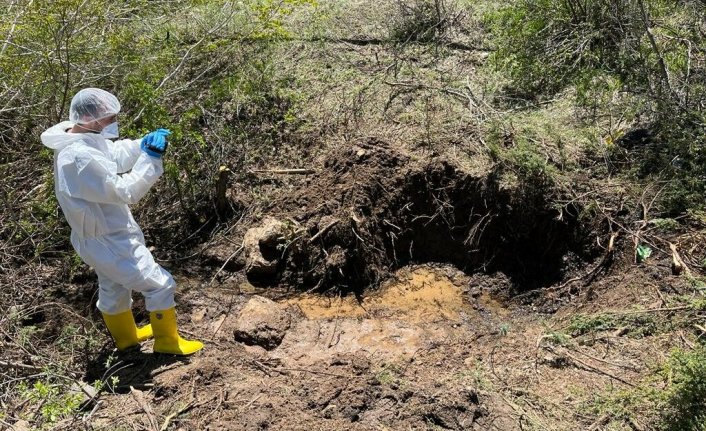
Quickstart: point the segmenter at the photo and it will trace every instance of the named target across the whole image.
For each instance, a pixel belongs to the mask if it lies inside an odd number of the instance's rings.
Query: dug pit
[[[252,282],[271,285],[293,286],[300,290],[366,296],[397,270],[408,265],[431,263],[450,264],[467,274],[504,274],[510,282],[505,287],[510,295],[555,284],[596,256],[592,238],[596,235],[577,221],[580,209],[568,204],[558,210],[553,204],[557,191],[545,179],[518,175],[498,165],[482,175],[473,175],[442,161],[421,162],[388,147],[385,143],[373,140],[349,148],[337,150],[328,156],[321,171],[274,199],[265,219],[253,222],[249,230],[242,264]],[[279,230],[265,239],[253,239],[253,232],[276,224]],[[251,270],[260,259],[261,254],[269,264],[270,272]],[[375,308],[369,301],[365,306]]]

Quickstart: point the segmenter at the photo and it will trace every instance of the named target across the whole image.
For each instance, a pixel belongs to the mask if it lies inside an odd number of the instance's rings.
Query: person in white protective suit
[[[145,245],[144,236],[127,206],[140,200],[163,173],[162,156],[166,150],[169,130],[159,129],[138,140],[110,140],[118,137],[117,115],[120,110],[120,104],[115,96],[101,89],[89,88],[78,92],[72,99],[68,121],[55,125],[42,133],[41,139],[44,145],[54,150],[54,176],[56,197],[71,228],[71,243],[82,260],[97,272],[99,289],[97,305],[119,350],[124,350],[154,336],[154,352],[187,355],[198,352],[203,346],[202,342],[185,340],[177,333],[174,293],[176,285],[171,275],[157,263]],[[150,314],[150,324],[140,328],[136,326],[132,311],[132,290],[144,294],[146,307]]]

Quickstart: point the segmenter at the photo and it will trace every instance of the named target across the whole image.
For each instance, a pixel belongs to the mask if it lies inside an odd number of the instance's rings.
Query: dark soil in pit
[[[281,284],[306,290],[352,292],[360,297],[366,288],[377,286],[397,269],[407,265],[431,262],[452,264],[466,273],[506,274],[512,294],[551,285],[592,257],[592,233],[582,229],[576,220],[579,209],[570,207],[561,214],[550,207],[550,198],[556,192],[540,182],[511,187],[503,183],[504,173],[499,167],[482,176],[470,175],[443,161],[418,162],[378,141],[372,141],[333,152],[327,158],[320,172],[304,181],[302,185],[275,198],[266,213],[282,223],[278,240],[259,240],[260,253],[267,260],[277,259],[276,270],[264,275],[253,271],[251,281],[264,285]],[[235,249],[231,246],[225,250],[219,264]],[[236,269],[249,264],[243,259]]]

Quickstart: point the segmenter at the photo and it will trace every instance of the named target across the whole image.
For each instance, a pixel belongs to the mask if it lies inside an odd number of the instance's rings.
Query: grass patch
[[[675,349],[665,362],[656,367],[650,375],[635,389],[619,391],[596,397],[589,405],[589,409],[598,415],[610,415],[613,419],[610,425],[615,426],[628,423],[634,418],[640,423],[650,423],[649,429],[656,429],[666,431],[681,431],[685,430],[702,431],[706,430],[706,361],[706,348],[699,346],[692,350]]]
[[[641,338],[670,330],[672,325],[668,322],[659,320],[654,316],[647,314],[629,314],[625,315],[615,314],[601,314],[591,315],[579,314],[573,316],[566,330],[574,337],[598,332],[613,331],[622,328],[626,328],[626,335],[635,338]]]

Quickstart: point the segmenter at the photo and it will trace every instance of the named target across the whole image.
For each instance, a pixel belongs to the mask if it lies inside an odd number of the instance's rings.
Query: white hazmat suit
[[[68,133],[74,122],[63,122],[46,130],[40,137],[44,145],[54,150],[54,176],[56,197],[71,228],[71,243],[84,262],[93,267],[98,276],[99,292],[97,306],[103,313],[116,314],[130,310],[132,303],[131,293],[136,290],[144,294],[147,311],[168,309],[175,306],[174,297],[175,283],[171,275],[154,261],[153,257],[145,245],[144,237],[127,205],[137,203],[164,172],[161,158],[151,157],[140,149],[141,140],[120,140],[114,142],[105,138],[99,133]],[[78,114],[72,111],[70,118],[78,123]]]
[[[72,99],[68,120],[45,131],[41,137],[43,144],[54,150],[54,170],[55,190],[58,201],[71,228],[71,242],[80,257],[97,272],[99,283],[98,307],[118,350],[129,349],[150,338],[154,338],[153,352],[180,355],[189,355],[203,349],[203,342],[183,339],[178,332],[174,296],[175,284],[171,275],[155,262],[144,241],[144,237],[127,206],[138,202],[163,173],[162,157],[168,146],[166,138],[170,133],[168,129],[158,129],[139,140],[124,140],[112,142],[109,138],[118,138],[117,116],[121,105],[115,96],[102,89],[88,88],[79,91]],[[133,290],[142,292],[150,317],[150,324],[138,328],[131,310]]]

